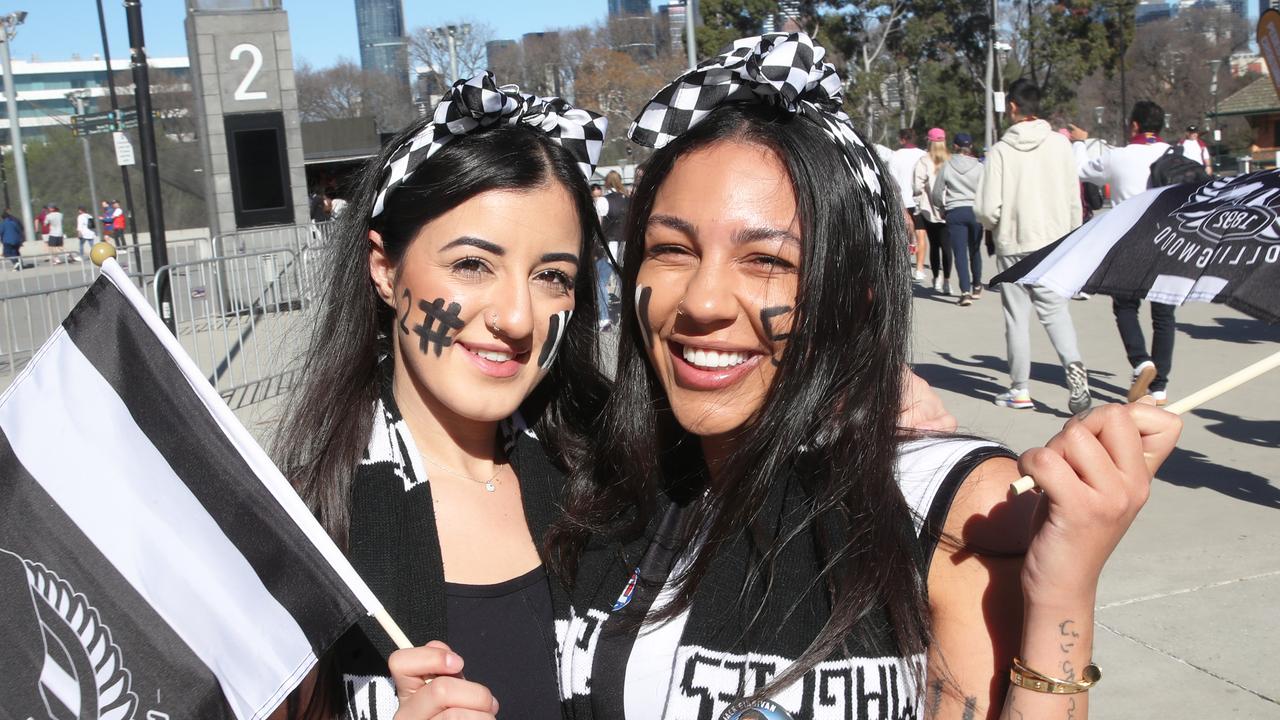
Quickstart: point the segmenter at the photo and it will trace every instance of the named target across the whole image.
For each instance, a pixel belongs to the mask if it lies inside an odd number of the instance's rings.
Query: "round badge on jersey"
[[[761,700],[752,702],[743,700],[733,704],[722,713],[719,720],[794,720],[793,716],[778,704],[767,700]]]

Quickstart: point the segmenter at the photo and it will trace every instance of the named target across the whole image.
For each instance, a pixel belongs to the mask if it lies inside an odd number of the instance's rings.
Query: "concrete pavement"
[[[1105,677],[1091,695],[1092,720],[1242,718],[1280,718],[1280,481],[1276,470],[1280,457],[1280,372],[1272,372],[1188,414],[1179,447],[1158,474],[1150,500],[1108,564],[1100,588],[1095,657]],[[989,400],[1008,384],[1000,297],[989,291],[970,308],[955,307],[954,299],[916,288],[914,357],[918,373],[934,385],[965,430],[1003,441],[1019,452],[1049,440],[1067,418],[1067,394],[1062,369],[1045,333],[1033,322],[1032,396],[1039,406],[1033,411],[995,407]],[[1191,304],[1178,310],[1179,329],[1169,392],[1173,400],[1280,349],[1280,326],[1269,326],[1220,305]],[[1112,318],[1110,298],[1099,296],[1070,306],[1097,401],[1123,401],[1130,371]],[[1149,316],[1144,308],[1144,323],[1150,340]]]

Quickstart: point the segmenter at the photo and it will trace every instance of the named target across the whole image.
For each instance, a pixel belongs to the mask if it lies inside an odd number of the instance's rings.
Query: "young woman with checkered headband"
[[[549,553],[559,573],[573,583],[569,599],[557,612],[559,691],[572,718],[1006,718],[1087,718],[1087,690],[1100,679],[1093,661],[1093,610],[1101,567],[1146,499],[1153,471],[1171,451],[1181,426],[1175,416],[1145,405],[1099,407],[1072,419],[1046,446],[1018,455],[978,438],[905,430],[898,417],[910,334],[910,277],[898,250],[905,232],[897,191],[881,163],[841,109],[843,83],[808,36],[796,33],[747,38],[661,89],[632,125],[631,139],[657,148],[632,199],[623,270],[624,311],[615,386],[600,421],[596,450],[569,475],[566,515],[552,530]],[[1033,475],[1043,492],[1013,497],[1009,485],[1023,473]]]

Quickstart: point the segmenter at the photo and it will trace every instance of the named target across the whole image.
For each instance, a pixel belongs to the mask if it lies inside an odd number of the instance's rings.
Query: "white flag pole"
[[[1166,410],[1177,415],[1186,413],[1230,390],[1235,388],[1263,374],[1280,366],[1280,350],[1216,382],[1169,405]],[[1024,476],[1010,485],[1016,496],[1036,487],[1034,479],[1030,476]]]

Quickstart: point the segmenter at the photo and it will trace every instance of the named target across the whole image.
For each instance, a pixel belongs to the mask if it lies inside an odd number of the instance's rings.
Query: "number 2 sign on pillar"
[[[241,56],[246,53],[250,55],[251,63],[248,70],[234,92],[233,97],[236,101],[255,100],[264,100],[268,98],[268,94],[264,91],[252,91],[248,89],[262,68],[263,62],[263,56],[261,51],[257,46],[250,43],[241,43],[232,48],[230,55],[231,61],[238,61]]]

